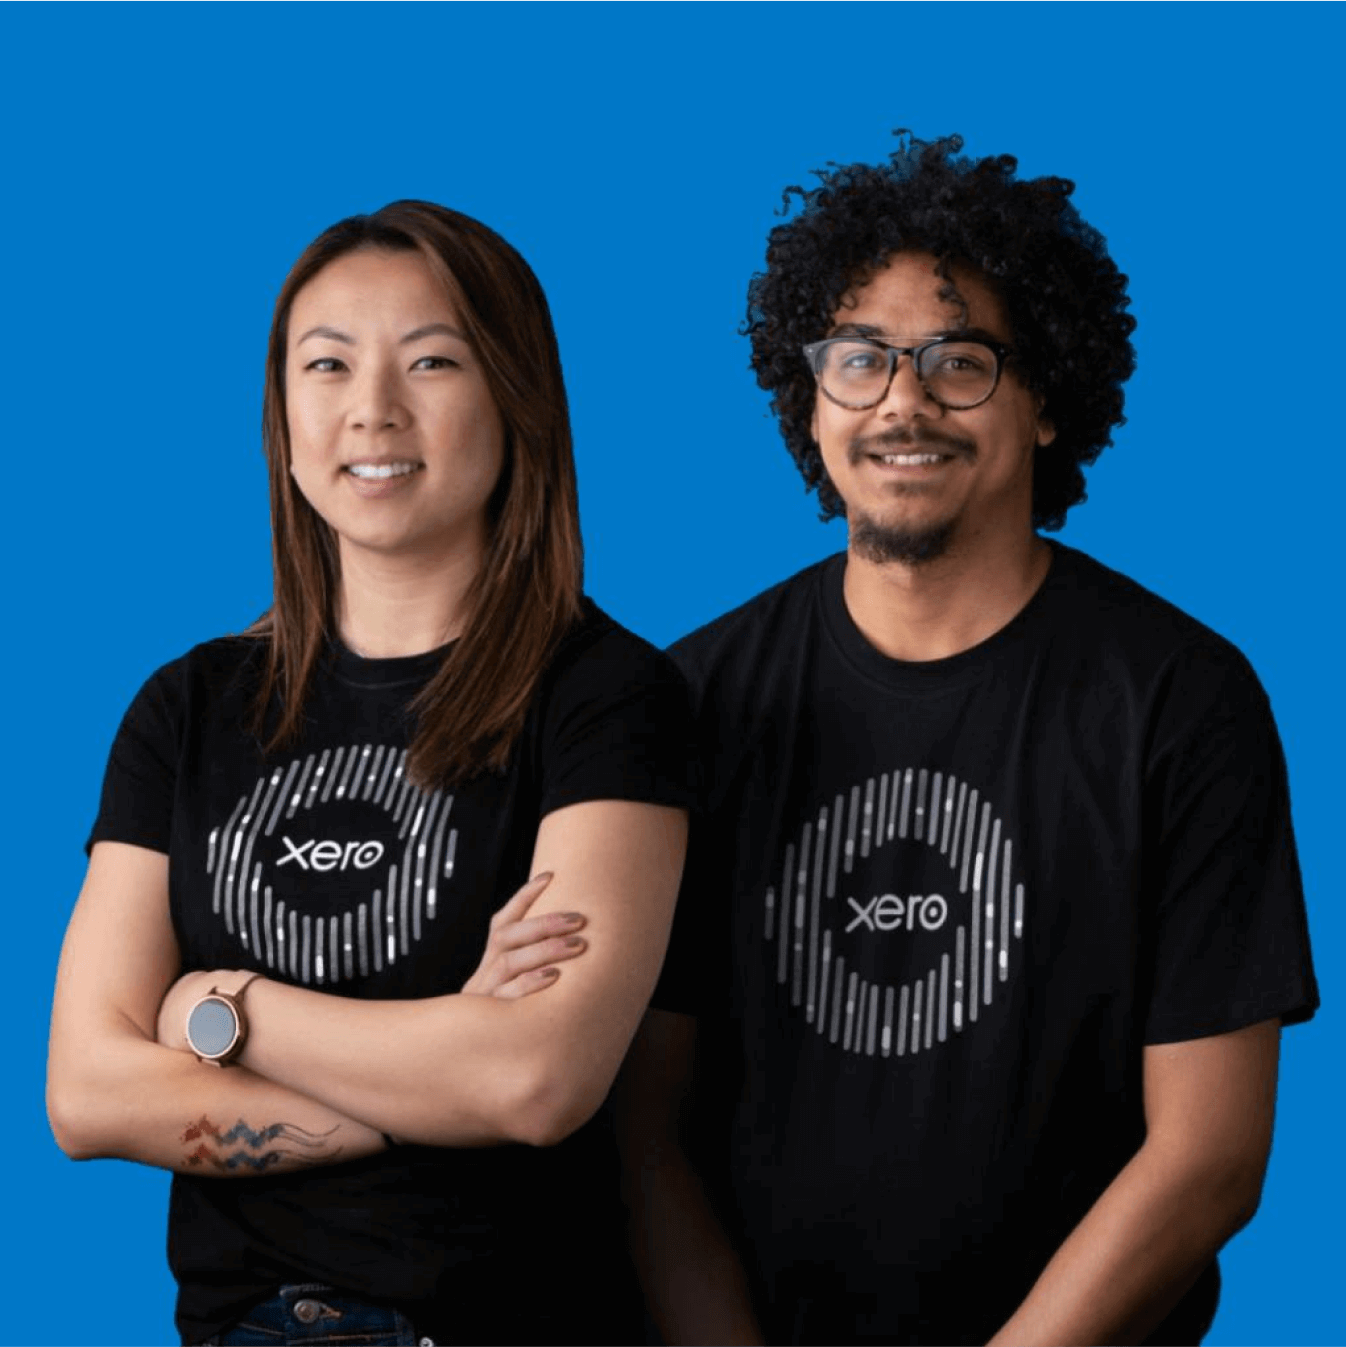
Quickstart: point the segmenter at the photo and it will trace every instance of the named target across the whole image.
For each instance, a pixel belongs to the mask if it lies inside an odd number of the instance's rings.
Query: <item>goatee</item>
[[[887,524],[863,513],[849,513],[850,545],[859,557],[878,563],[898,563],[915,566],[931,562],[946,554],[954,535],[956,519],[918,528],[899,524]],[[972,439],[922,425],[894,427],[873,436],[857,436],[847,445],[850,464],[858,466],[868,458],[890,453],[930,453],[976,461],[976,444]]]
[[[920,528],[882,523],[867,515],[855,514],[849,520],[849,534],[850,546],[858,556],[876,563],[898,563],[915,566],[931,562],[946,554],[954,534],[956,521],[952,520]]]

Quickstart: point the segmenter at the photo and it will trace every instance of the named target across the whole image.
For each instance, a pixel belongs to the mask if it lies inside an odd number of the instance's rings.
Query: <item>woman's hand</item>
[[[526,914],[552,878],[551,872],[542,872],[524,884],[492,918],[487,945],[475,972],[461,990],[466,994],[514,1000],[551,986],[559,975],[557,964],[574,958],[585,951],[586,941],[576,933],[585,925],[585,918],[579,913],[552,913],[530,918]],[[235,993],[252,975],[245,970],[198,970],[180,976],[167,992],[158,1011],[157,1038],[160,1045],[188,1052],[186,1025],[189,1014],[198,1001],[213,990]]]
[[[549,870],[532,877],[492,918],[486,948],[476,970],[461,989],[464,994],[510,999],[523,997],[552,985],[560,974],[557,963],[574,958],[586,949],[586,941],[576,933],[586,924],[581,913],[549,913],[529,919],[527,912],[553,877]]]
[[[536,880],[511,898],[491,923],[485,955],[462,993],[403,1000],[363,1000],[262,980],[249,995],[250,1032],[237,1061],[244,1069],[405,1141],[422,1145],[473,1146],[515,1142],[533,1146],[552,1146],[586,1122],[603,1103],[659,977],[685,852],[688,814],[680,808],[622,800],[592,800],[557,808],[541,818],[532,867]],[[583,940],[574,934],[576,909],[584,910]],[[558,955],[573,956],[554,975]]]

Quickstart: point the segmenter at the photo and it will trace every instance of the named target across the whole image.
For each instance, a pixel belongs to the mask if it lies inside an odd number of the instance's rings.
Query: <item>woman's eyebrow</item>
[[[447,335],[462,341],[466,342],[467,338],[461,331],[444,322],[434,322],[417,328],[406,334],[401,340],[401,344],[408,344],[432,335]]]
[[[465,342],[467,338],[462,332],[447,323],[441,322],[433,322],[414,329],[402,337],[399,344],[408,344],[432,335],[447,335]],[[296,346],[312,338],[323,338],[340,342],[349,345],[356,345],[355,337],[327,325],[318,325],[308,330],[296,340]]]
[[[349,335],[329,326],[319,325],[310,329],[296,340],[296,346],[312,338],[319,337],[337,341],[349,345],[355,345],[354,338]]]

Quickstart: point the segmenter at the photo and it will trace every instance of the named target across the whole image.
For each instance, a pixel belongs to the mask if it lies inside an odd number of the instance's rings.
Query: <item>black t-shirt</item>
[[[1048,578],[1022,612],[1001,631],[965,653],[925,664],[888,660],[863,639],[844,606],[844,555],[820,563],[679,642],[671,652],[691,682],[706,775],[660,1004],[703,1016],[702,1041],[731,1048],[706,1068],[721,1101],[704,1109],[770,1341],[984,1342],[1017,1307],[1050,1257],[1143,1140],[1142,1048],[1221,1033],[1271,1018],[1304,1020],[1317,1005],[1281,750],[1265,696],[1244,658],[1225,641],[1138,586],[1067,547],[1055,546]],[[1155,1339],[1192,1342],[1208,1326],[1219,1284],[1213,1264]]]
[[[374,999],[423,997],[457,990],[477,966],[492,915],[528,877],[539,820],[565,804],[609,798],[687,807],[692,803],[687,694],[668,658],[590,606],[548,667],[505,775],[482,775],[454,790],[420,791],[407,779],[408,704],[438,667],[445,653],[371,661],[338,647],[327,655],[311,694],[301,741],[267,758],[247,729],[265,646],[256,638],[226,638],[203,645],[153,675],[130,707],[114,744],[91,842],[114,839],[168,853],[172,918],[185,968],[243,968],[334,994]],[[179,1282],[178,1326],[187,1338],[209,1337],[284,1283],[322,1282],[403,1309],[422,1332],[452,1341],[624,1341],[639,1330],[638,1305],[624,1255],[608,1124],[601,1117],[550,1149],[402,1147],[355,1162],[249,1179],[175,1176],[170,1209],[169,1261]]]

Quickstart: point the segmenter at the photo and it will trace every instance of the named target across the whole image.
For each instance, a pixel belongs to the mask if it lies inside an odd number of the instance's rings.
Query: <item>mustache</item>
[[[895,428],[868,436],[857,436],[851,440],[848,451],[851,463],[856,464],[866,457],[901,451],[939,453],[975,460],[976,448],[974,440],[926,427],[911,428]]]

